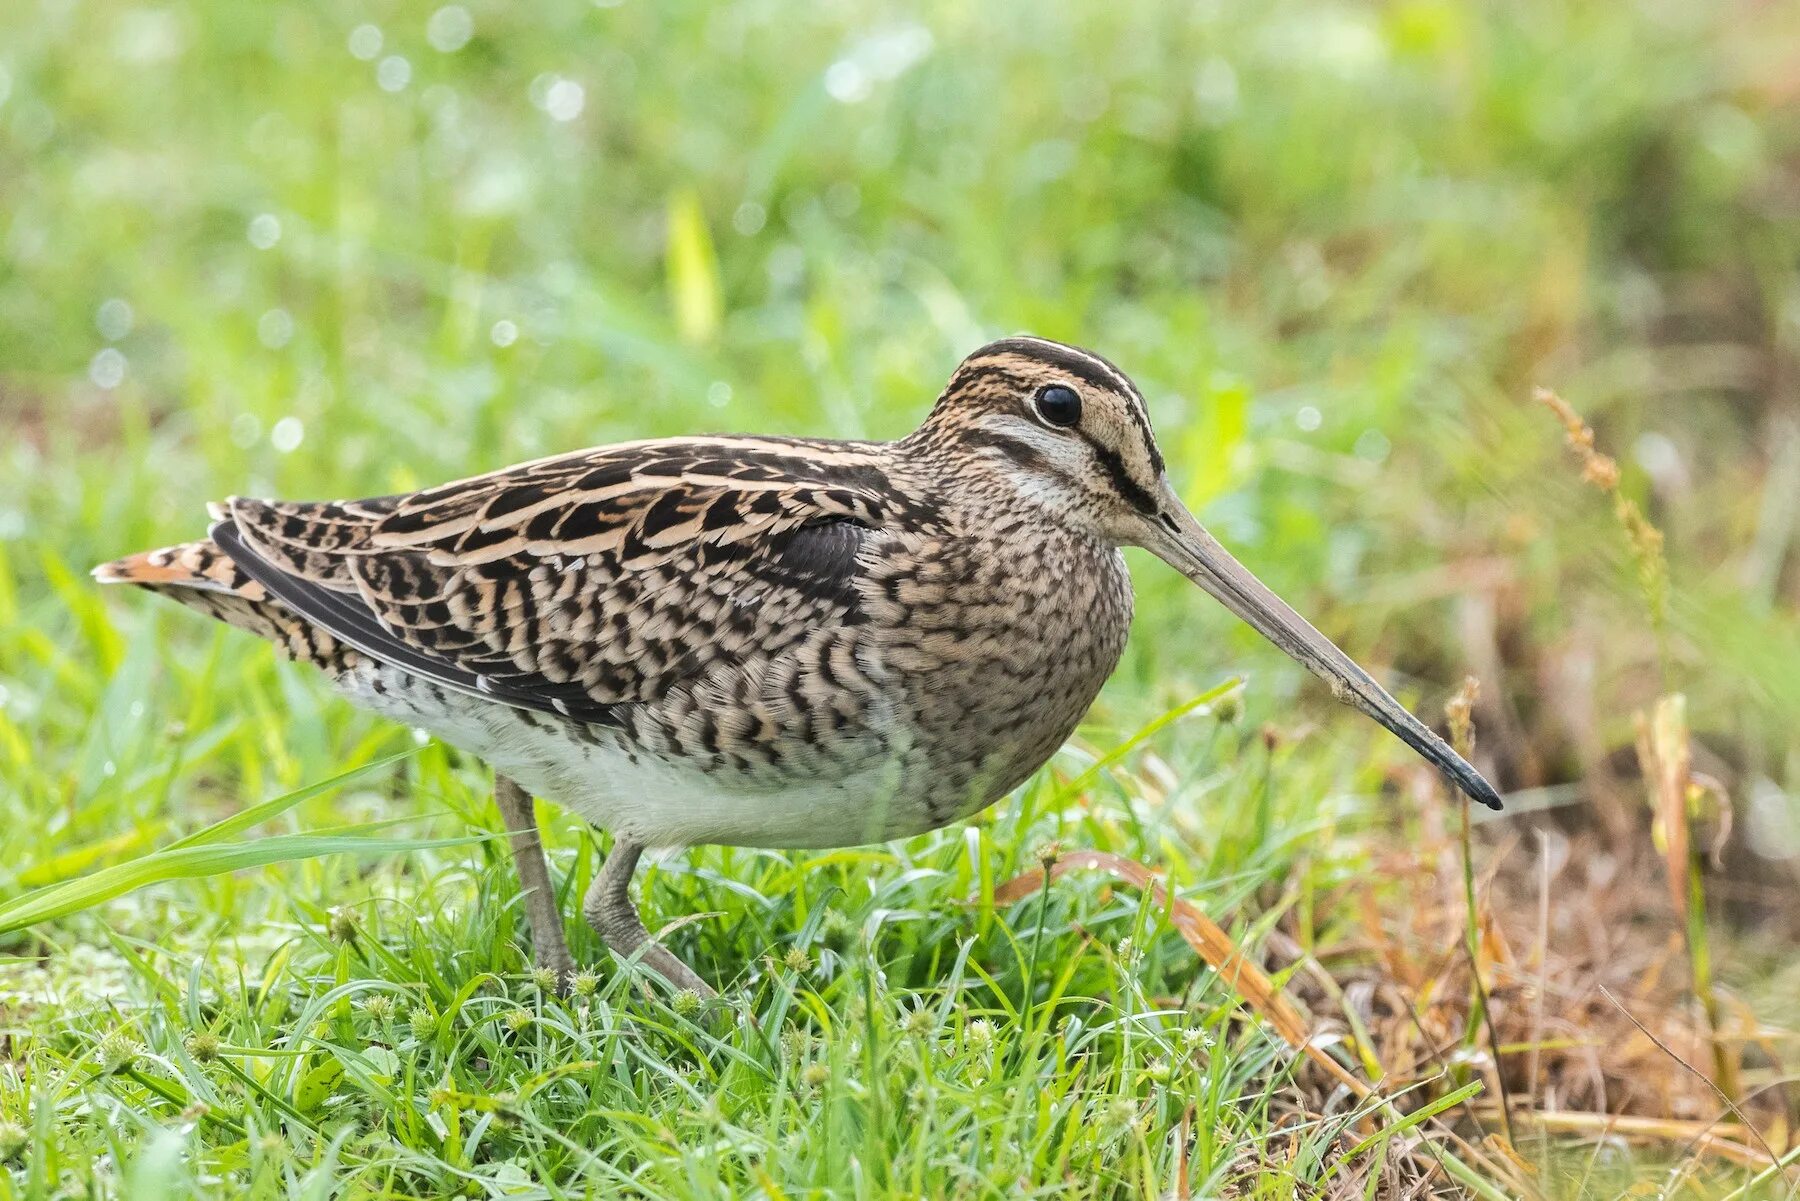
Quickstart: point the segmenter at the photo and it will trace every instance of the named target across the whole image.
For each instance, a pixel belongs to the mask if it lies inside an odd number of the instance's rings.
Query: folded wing
[[[864,544],[891,519],[889,493],[875,468],[853,455],[753,438],[627,444],[550,459],[405,496],[322,503],[228,500],[211,537],[242,571],[280,602],[360,652],[439,684],[511,706],[559,713],[584,722],[616,723],[620,705],[654,700],[674,687],[753,653],[773,653],[823,623],[861,620],[855,583]]]

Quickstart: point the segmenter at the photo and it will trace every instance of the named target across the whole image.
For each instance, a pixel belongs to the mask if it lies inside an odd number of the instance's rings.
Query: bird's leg
[[[558,989],[566,988],[574,970],[574,964],[566,944],[562,923],[530,795],[513,780],[497,772],[495,776],[495,800],[508,833],[521,886],[526,915],[530,924],[536,967],[554,973]]]
[[[716,993],[705,981],[668,950],[652,939],[630,897],[629,884],[644,848],[642,844],[621,836],[615,836],[612,850],[586,894],[583,908],[586,919],[614,953],[625,959],[637,956],[644,965],[654,970],[678,989],[691,990],[705,1000],[715,997]]]

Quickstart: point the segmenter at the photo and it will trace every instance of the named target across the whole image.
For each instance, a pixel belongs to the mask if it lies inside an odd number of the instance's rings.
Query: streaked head
[[[1156,513],[1164,466],[1141,394],[1127,376],[1107,361],[1081,349],[1034,337],[1015,337],[993,342],[972,353],[959,365],[920,433],[989,469],[986,474],[1019,494],[1021,501],[1043,507],[1059,521],[1079,527],[1116,544],[1128,544],[1144,517]]]
[[[1023,502],[1044,510],[1046,518],[1077,527],[1114,544],[1142,546],[1176,568],[1331,687],[1334,696],[1370,716],[1443,771],[1469,797],[1498,810],[1502,806],[1496,790],[1446,743],[1405,709],[1340,649],[1303,619],[1227,552],[1185,507],[1170,484],[1141,393],[1125,374],[1101,357],[1074,347],[1034,337],[1013,337],[986,345],[964,360],[911,444],[952,454]]]

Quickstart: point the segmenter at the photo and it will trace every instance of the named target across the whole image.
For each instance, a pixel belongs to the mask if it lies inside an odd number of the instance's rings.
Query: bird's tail
[[[135,554],[94,567],[92,576],[103,584],[133,584],[161,594],[273,643],[291,656],[325,663],[338,649],[328,634],[315,629],[266,593],[264,587],[249,577],[214,541],[203,539]]]

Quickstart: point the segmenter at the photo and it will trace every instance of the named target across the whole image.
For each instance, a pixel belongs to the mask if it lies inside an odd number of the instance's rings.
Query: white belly
[[[610,728],[581,727],[579,737],[561,720],[425,686],[391,668],[375,668],[365,663],[334,681],[341,692],[358,705],[422,729],[476,755],[538,796],[568,808],[602,829],[624,833],[653,846],[716,844],[777,848],[823,848],[859,845],[917,833],[934,826],[923,803],[910,797],[905,750],[878,750],[872,741],[869,755],[837,755],[830,769],[782,773],[704,770],[696,761],[650,755]]]

